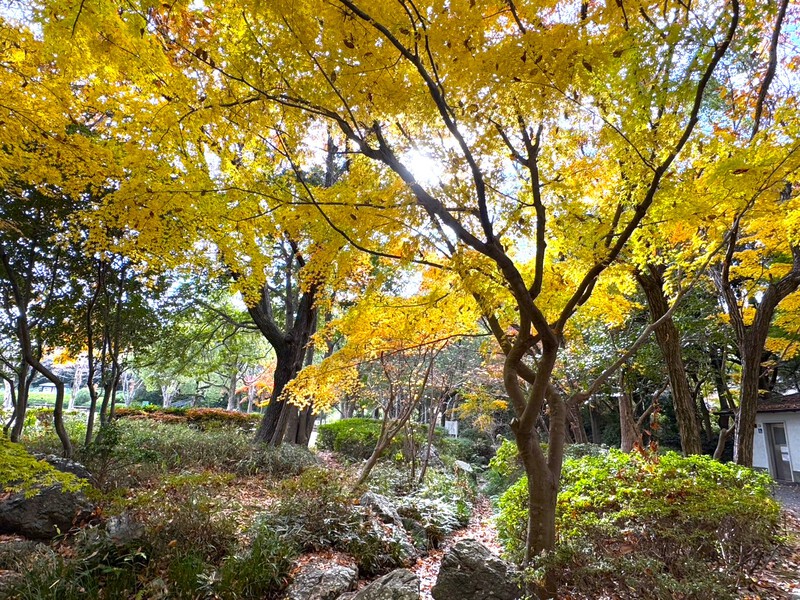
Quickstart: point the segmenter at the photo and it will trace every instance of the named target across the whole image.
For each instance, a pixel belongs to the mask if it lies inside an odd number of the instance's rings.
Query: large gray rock
[[[352,600],[418,600],[420,596],[419,591],[420,581],[417,575],[406,569],[397,569],[369,584],[369,585],[352,597]]]
[[[370,509],[385,523],[390,523],[402,527],[402,520],[394,504],[389,499],[382,495],[369,491],[362,495],[359,501],[361,505]]]
[[[60,472],[69,473],[93,483],[94,477],[84,465],[75,461],[51,454],[47,455],[34,452],[33,456],[39,460],[43,460]]]
[[[436,583],[432,590],[432,595],[435,600],[517,600],[524,595],[514,580],[514,570],[509,564],[494,555],[485,546],[474,540],[466,539],[458,542],[447,552],[443,558]]]
[[[309,564],[295,577],[294,581],[287,590],[286,600],[335,600],[345,593],[354,589],[357,582],[357,571],[353,568],[337,564],[324,563],[320,561]]]
[[[89,518],[94,511],[94,507],[81,492],[64,492],[59,484],[39,490],[36,495],[29,497],[22,493],[15,493],[0,501],[0,533],[18,534],[32,539],[51,539],[60,533],[64,533],[75,525]]]

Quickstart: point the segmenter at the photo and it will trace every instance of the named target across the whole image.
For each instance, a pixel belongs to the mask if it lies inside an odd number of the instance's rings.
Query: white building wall
[[[768,423],[784,423],[789,447],[791,466],[796,482],[800,482],[800,412],[796,411],[759,413],[755,416],[757,425],[754,437],[753,460],[753,466],[769,470],[770,468],[767,450],[766,429],[764,425]]]

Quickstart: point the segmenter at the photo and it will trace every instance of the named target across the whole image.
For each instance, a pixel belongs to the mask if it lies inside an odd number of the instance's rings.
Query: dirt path
[[[753,599],[800,600],[800,484],[777,484],[774,491],[774,497],[782,506],[781,534],[785,540],[785,544],[780,547],[773,558],[753,575],[753,580],[748,587],[752,593],[743,595],[743,598]]]

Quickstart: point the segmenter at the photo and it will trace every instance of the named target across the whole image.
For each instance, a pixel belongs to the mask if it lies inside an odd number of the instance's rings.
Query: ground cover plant
[[[675,453],[625,453],[613,449],[604,454],[566,460],[558,508],[558,542],[555,552],[534,563],[527,576],[536,580],[546,571],[559,574],[560,585],[584,594],[612,593],[619,598],[735,598],[742,577],[760,565],[773,551],[777,542],[779,507],[770,495],[771,479],[766,475],[732,464],[723,464],[703,456],[682,457]],[[526,505],[527,485],[524,475],[502,495],[499,501],[498,533],[510,558],[522,561],[527,523]]]

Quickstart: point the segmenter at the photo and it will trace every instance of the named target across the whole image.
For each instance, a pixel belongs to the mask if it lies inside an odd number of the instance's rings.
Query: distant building
[[[800,393],[794,393],[759,402],[756,419],[756,431],[754,436],[753,459],[753,467],[767,470],[775,480],[800,483]]]

